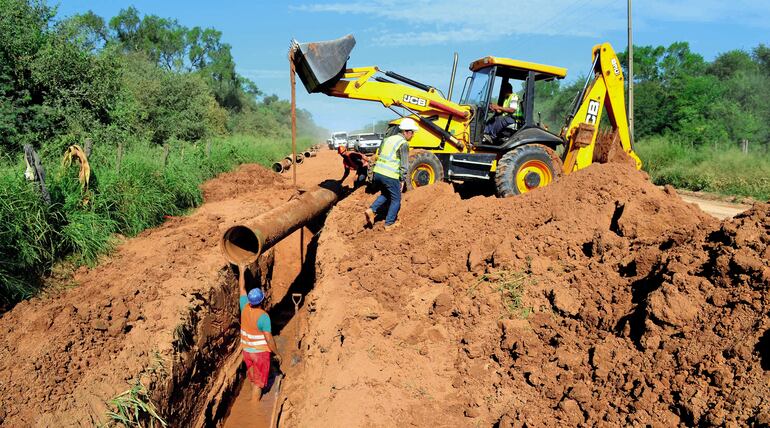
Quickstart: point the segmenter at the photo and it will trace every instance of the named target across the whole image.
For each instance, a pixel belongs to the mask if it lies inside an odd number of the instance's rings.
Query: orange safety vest
[[[267,314],[262,308],[254,308],[247,304],[243,309],[241,316],[241,342],[242,348],[250,348],[256,350],[255,352],[271,352],[267,344],[267,339],[263,332],[258,329],[257,323],[262,314]]]

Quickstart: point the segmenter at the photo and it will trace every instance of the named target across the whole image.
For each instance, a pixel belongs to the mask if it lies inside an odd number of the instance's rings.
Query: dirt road
[[[709,199],[704,198],[692,195],[680,194],[681,199],[687,202],[697,204],[700,209],[708,214],[720,219],[724,219],[731,218],[738,214],[747,210],[752,207],[750,205],[733,203]]]

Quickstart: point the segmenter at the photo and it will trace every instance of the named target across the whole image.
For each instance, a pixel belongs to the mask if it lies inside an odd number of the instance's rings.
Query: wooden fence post
[[[167,166],[169,153],[170,149],[168,143],[165,143],[163,146],[163,166],[164,168]]]
[[[116,164],[116,172],[120,172],[121,165],[123,152],[123,148],[122,143],[118,143],[117,155]]]
[[[91,156],[93,142],[91,138],[87,138],[84,143],[84,151],[86,155],[87,158]]]

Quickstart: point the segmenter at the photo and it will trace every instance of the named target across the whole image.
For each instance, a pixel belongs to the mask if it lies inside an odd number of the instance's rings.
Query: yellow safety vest
[[[373,172],[394,179],[400,179],[400,165],[401,165],[399,153],[401,146],[408,142],[400,133],[386,138],[382,143],[378,151],[378,155],[376,163],[373,169]]]
[[[521,110],[519,101],[518,94],[514,93],[510,93],[505,99],[502,106],[508,108],[512,106],[516,108],[515,112],[510,115],[516,117],[524,117]]]

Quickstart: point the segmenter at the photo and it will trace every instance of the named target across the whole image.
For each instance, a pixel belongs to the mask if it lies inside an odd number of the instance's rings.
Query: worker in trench
[[[260,288],[254,288],[247,292],[245,277],[246,266],[239,266],[239,284],[240,294],[239,303],[241,314],[240,337],[243,359],[246,365],[247,376],[252,385],[252,398],[256,401],[261,399],[262,391],[267,385],[271,362],[271,353],[274,354],[280,365],[281,359],[271,332],[271,321],[269,316],[263,308],[264,294]]]
[[[341,185],[349,175],[351,171],[355,171],[356,175],[354,183],[354,189],[355,189],[365,184],[368,171],[369,163],[365,156],[358,152],[348,150],[346,146],[340,145],[338,148],[338,152],[343,159],[343,164],[344,172],[342,178],[339,180]]]
[[[378,149],[376,162],[373,168],[373,183],[380,188],[381,193],[365,212],[367,226],[373,226],[375,216],[379,209],[388,204],[384,227],[386,231],[398,226],[397,218],[400,208],[402,187],[406,192],[405,180],[407,176],[408,164],[408,141],[412,139],[415,133],[419,128],[416,122],[410,118],[404,118],[399,125],[400,132],[385,139]]]

